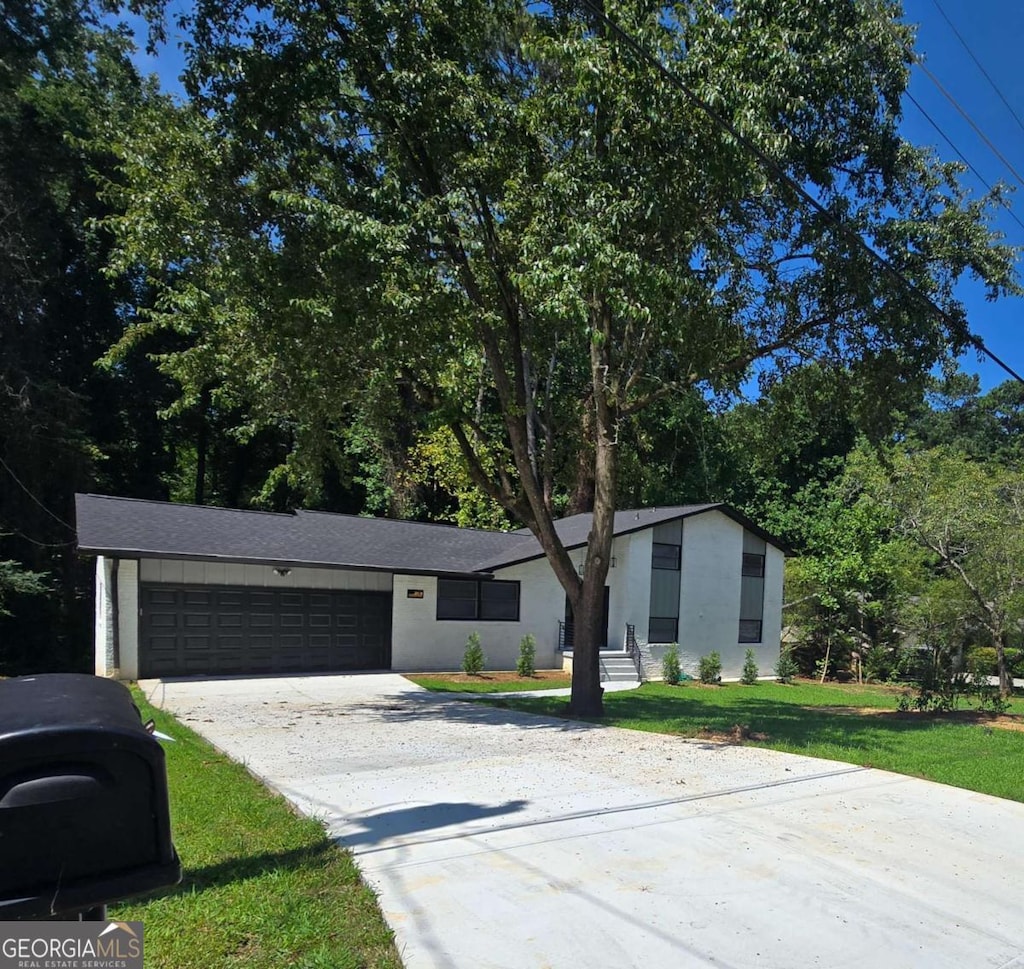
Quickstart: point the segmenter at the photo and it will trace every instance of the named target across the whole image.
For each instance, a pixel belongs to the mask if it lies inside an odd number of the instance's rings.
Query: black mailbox
[[[143,725],[128,689],[118,682],[83,674],[47,674],[0,681],[0,919],[40,918],[81,910],[178,882],[182,873],[171,837],[164,751]]]

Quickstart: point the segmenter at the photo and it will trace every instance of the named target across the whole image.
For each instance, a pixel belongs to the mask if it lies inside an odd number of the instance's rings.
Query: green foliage
[[[1013,255],[987,227],[986,210],[958,185],[958,168],[902,141],[897,127],[912,32],[898,20],[899,6],[792,2],[772,7],[713,4],[667,17],[663,6],[624,0],[613,14],[720,112],[949,312],[944,320],[906,297],[905,287],[767,176],[761,163],[648,61],[634,56],[582,6],[491,0],[312,4],[288,0],[260,8],[197,0],[186,18],[186,80],[194,100],[141,113],[113,145],[126,183],[109,191],[125,211],[108,222],[120,245],[116,266],[144,271],[157,291],[157,307],[126,335],[122,348],[158,327],[189,338],[160,361],[192,402],[212,379],[256,427],[286,428],[291,436],[290,472],[308,477],[338,455],[354,413],[379,436],[383,454],[450,431],[462,459],[433,454],[431,464],[482,521],[500,510],[538,534],[571,599],[580,594],[550,520],[554,507],[595,508],[595,522],[608,522],[620,481],[619,431],[635,441],[634,467],[654,449],[641,417],[664,399],[687,397],[697,442],[707,422],[697,401],[736,393],[755,364],[766,374],[788,372],[813,359],[830,369],[857,366],[862,400],[876,400],[917,378],[969,336],[953,285],[966,270],[980,274],[994,294],[1014,290]],[[397,490],[391,461],[366,477],[382,502]],[[591,539],[597,562],[610,560],[611,529],[600,528]],[[588,602],[606,579],[603,564],[584,575]],[[692,482],[711,491],[718,461],[711,458]],[[579,677],[591,709],[600,709],[594,677]],[[849,433],[840,414],[833,439]]]
[[[719,651],[712,651],[710,654],[700,657],[698,668],[698,677],[700,682],[707,685],[718,684],[721,682],[722,665]]]
[[[468,675],[479,675],[485,668],[485,658],[478,632],[473,632],[468,637],[462,662],[462,672]]]
[[[521,639],[519,646],[519,655],[517,660],[516,669],[519,676],[524,677],[534,677],[536,670],[535,666],[536,658],[536,641],[532,634],[528,634]]]
[[[941,584],[934,581],[918,610],[941,617],[934,645],[951,652],[950,634],[959,636],[961,645],[973,627],[985,634],[995,649],[1001,690],[1005,695],[1013,688],[1005,652],[1019,633],[1019,624],[1024,618],[1024,475],[1015,467],[970,460],[964,453],[942,446],[924,452],[898,447],[889,454],[884,467],[876,462],[859,461],[859,468],[874,503],[892,515],[897,530],[919,546]]]
[[[975,646],[968,651],[965,658],[968,672],[989,675],[998,675],[998,657],[995,648],[988,646]],[[1006,648],[1005,655],[1007,667],[1013,676],[1018,677],[1024,676],[1024,649],[1016,648]]]
[[[662,659],[662,673],[664,682],[670,685],[677,685],[681,682],[682,674],[678,644],[672,642],[666,651]]]
[[[740,682],[745,685],[753,685],[758,682],[759,670],[756,661],[755,653],[752,648],[748,648],[745,653],[745,658],[741,675]]]
[[[49,582],[50,578],[47,574],[25,570],[17,561],[0,561],[0,616],[11,615],[5,606],[6,601],[13,595],[39,595],[44,594],[50,590]]]
[[[799,671],[790,647],[786,646],[781,649],[779,657],[775,664],[774,671],[779,682],[786,684],[791,684]]]

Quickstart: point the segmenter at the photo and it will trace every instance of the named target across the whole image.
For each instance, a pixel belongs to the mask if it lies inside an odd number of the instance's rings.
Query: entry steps
[[[634,662],[628,653],[623,650],[601,650],[599,654],[600,682],[627,682],[636,683],[640,682]],[[566,650],[561,654],[566,658],[571,660],[574,656],[572,650]]]
[[[638,682],[639,679],[634,661],[628,654],[623,651],[603,650],[599,655],[601,682]]]

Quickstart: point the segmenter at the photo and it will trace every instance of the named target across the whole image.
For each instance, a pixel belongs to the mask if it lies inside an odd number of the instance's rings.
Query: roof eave
[[[161,559],[179,561],[214,562],[218,563],[294,568],[330,569],[405,575],[414,575],[461,578],[486,578],[491,576],[488,570],[458,569],[421,569],[405,567],[392,567],[349,563],[218,555],[208,554],[175,553],[148,549],[133,549],[80,545],[78,551],[82,553],[137,559]]]

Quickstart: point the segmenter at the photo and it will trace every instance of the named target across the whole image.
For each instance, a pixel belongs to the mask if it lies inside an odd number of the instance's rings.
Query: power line
[[[994,192],[993,187],[970,161],[932,117],[908,90],[905,95],[909,101],[913,104],[981,183],[990,193]],[[1006,210],[1014,221],[1024,230],[1024,222],[1017,215],[1010,204],[1005,198],[999,197],[998,201]]]
[[[871,247],[857,231],[852,229],[815,199],[804,187],[797,182],[774,160],[729,121],[721,116],[702,98],[691,89],[682,78],[665,66],[660,59],[651,54],[639,41],[623,28],[592,0],[582,0],[583,4],[597,17],[628,47],[639,57],[653,67],[670,83],[679,89],[686,99],[754,156],[769,173],[786,186],[815,211],[841,232],[844,236],[927,306],[955,333],[957,322],[884,257]],[[1018,382],[1024,384],[1024,378],[990,351],[979,336],[968,332],[969,341]]]
[[[1024,178],[985,133],[948,90],[941,83],[934,73],[930,71],[919,56],[913,54],[915,65],[926,75],[993,153],[1013,175],[1020,187],[1024,189]]]
[[[973,52],[971,48],[937,0],[932,0],[934,5],[967,53],[983,75],[1023,132],[1024,132],[1024,123],[985,68]]]
[[[9,474],[30,499],[52,518],[71,531],[75,532],[74,528],[53,512],[39,499],[28,489],[4,460],[0,457],[0,464]]]

